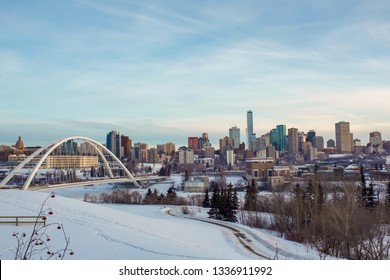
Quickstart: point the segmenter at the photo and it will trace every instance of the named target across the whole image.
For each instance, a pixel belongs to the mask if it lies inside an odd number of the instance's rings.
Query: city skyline
[[[88,136],[104,144],[107,131],[116,130],[136,141],[154,145],[169,142],[185,145],[189,136],[199,136],[204,132],[209,133],[212,146],[217,146],[219,140],[228,135],[229,128],[236,126],[241,129],[241,142],[245,142],[246,112],[250,109],[254,114],[253,122],[254,132],[259,137],[280,124],[306,132],[313,130],[326,140],[335,138],[334,124],[343,120],[350,123],[350,131],[365,144],[369,141],[369,132],[381,131],[383,140],[390,139],[390,123],[386,100],[390,94],[390,31],[390,3],[385,1],[293,1],[225,1],[221,3],[206,1],[187,2],[177,1],[109,1],[47,1],[34,2],[28,1],[2,1],[0,5],[0,144],[14,144],[18,136],[22,136],[27,145],[43,145],[57,139],[74,135]]]

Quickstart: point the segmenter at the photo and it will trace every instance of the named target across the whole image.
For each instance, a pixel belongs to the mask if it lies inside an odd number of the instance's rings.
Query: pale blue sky
[[[390,114],[388,108],[390,93],[390,1],[327,0],[269,1],[253,0],[227,1],[179,0],[175,1],[85,0],[68,0],[12,1],[0,0],[0,144],[14,144],[20,134],[27,145],[44,145],[58,138],[75,135],[81,135],[104,142],[107,131],[117,130],[133,139],[153,145],[171,141],[178,145],[187,143],[187,136],[200,136],[203,131],[208,132],[214,146],[218,146],[218,139],[227,135],[230,127],[236,124],[241,130],[241,141],[245,141],[246,111],[252,109],[254,116],[254,129],[259,137],[280,123],[304,131],[314,129],[327,140],[334,137],[334,123],[342,120],[350,122],[354,136],[366,142],[370,131],[379,130],[385,139],[390,139]]]

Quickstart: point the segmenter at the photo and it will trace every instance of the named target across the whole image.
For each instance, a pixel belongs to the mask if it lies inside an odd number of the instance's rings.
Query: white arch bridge
[[[109,150],[104,146],[96,141],[86,137],[80,136],[74,136],[65,138],[55,141],[50,144],[38,149],[24,160],[7,175],[0,183],[0,189],[11,185],[20,187],[24,190],[28,190],[30,186],[37,186],[40,188],[76,186],[105,183],[132,183],[136,187],[142,187],[143,184],[151,182],[164,180],[166,177],[151,176],[141,177],[134,177],[131,173],[117,157]],[[70,166],[57,168],[46,168],[43,176],[43,167],[47,166],[50,156],[74,156],[79,154],[85,153],[97,156],[98,168],[91,167],[90,171],[84,171],[84,177],[76,176],[75,167]],[[78,152],[79,149],[74,146],[75,141],[84,141],[87,145],[84,152]]]

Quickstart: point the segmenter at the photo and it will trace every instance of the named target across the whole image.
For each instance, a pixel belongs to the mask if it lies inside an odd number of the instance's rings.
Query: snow
[[[190,207],[190,215],[181,214],[181,206],[147,205],[118,205],[94,204],[81,201],[85,193],[94,194],[112,190],[112,186],[106,184],[102,185],[66,188],[55,190],[56,197],[48,199],[46,206],[54,211],[54,215],[48,217],[48,222],[58,222],[62,223],[66,233],[70,238],[70,247],[76,254],[69,256],[65,259],[92,260],[121,260],[125,259],[144,260],[158,259],[171,260],[206,260],[210,259],[221,260],[234,260],[259,259],[259,257],[243,247],[234,235],[232,230],[213,224],[201,222],[207,219],[206,209],[199,207]],[[319,259],[319,254],[304,245],[282,239],[275,236],[264,230],[254,229],[241,225],[229,223],[224,223],[238,230],[246,236],[251,247],[256,251],[269,258],[288,259]],[[36,215],[42,203],[48,196],[49,192],[39,192],[15,190],[0,190],[0,215]],[[18,227],[10,224],[0,224],[2,236],[0,240],[0,259],[13,259],[16,240],[12,235],[14,231],[30,233],[33,225],[23,225]],[[63,246],[63,238],[52,229],[52,246],[59,249]],[[162,193],[171,184],[155,184]]]

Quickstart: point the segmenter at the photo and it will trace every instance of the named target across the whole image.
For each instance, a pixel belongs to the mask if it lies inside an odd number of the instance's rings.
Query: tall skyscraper
[[[298,134],[298,129],[296,128],[289,128],[288,131],[288,153],[296,157],[299,153],[299,149]]]
[[[314,140],[316,136],[316,132],[314,130],[310,130],[307,134],[306,141],[309,142],[311,142],[314,146]]]
[[[107,149],[111,151],[116,157],[120,158],[120,133],[116,131],[112,131],[107,134],[106,143],[106,145]]]
[[[314,142],[313,144],[314,148],[317,148],[319,150],[323,150],[324,148],[324,138],[321,136],[317,136],[314,138]]]
[[[129,136],[122,135],[120,136],[121,142],[121,155],[126,158],[128,158],[130,157],[130,153],[132,148],[132,141],[129,137]]]
[[[226,136],[222,139],[220,139],[220,153],[225,155],[227,150],[232,150],[234,141],[234,139],[230,137]]]
[[[277,125],[276,130],[275,128],[270,131],[270,144],[272,144],[278,152],[279,151],[286,151],[287,149],[287,143],[286,126],[284,125]]]
[[[234,148],[237,149],[239,148],[240,142],[240,129],[235,126],[229,129],[229,137],[233,139],[234,143]]]
[[[247,141],[248,149],[251,150],[252,150],[252,142],[255,141],[256,141],[256,135],[253,131],[253,114],[251,110],[250,110],[248,111],[247,112]]]
[[[179,164],[193,164],[194,162],[194,153],[192,149],[187,147],[180,147],[179,150]]]
[[[199,149],[203,149],[203,148],[211,145],[210,141],[209,140],[208,133],[204,132],[202,133],[202,137],[198,138],[199,144]]]
[[[274,146],[277,150],[279,149],[278,145],[279,141],[277,128],[276,130],[275,128],[271,130],[269,134],[270,136],[270,144]]]
[[[303,153],[303,143],[307,142],[306,141],[306,139],[307,135],[303,132],[299,132],[298,135],[298,140],[299,152]]]
[[[166,155],[173,155],[175,152],[175,144],[171,142],[167,142],[169,143],[164,144],[164,151]]]
[[[199,148],[199,138],[197,137],[188,137],[188,147],[194,150],[198,150]]]
[[[383,143],[381,135],[381,133],[377,131],[376,131],[369,133],[369,142],[374,152],[378,153],[382,153],[383,151]]]
[[[349,122],[341,121],[335,124],[336,144],[337,149],[339,153],[351,153],[352,151],[352,140],[350,130],[350,126]]]
[[[278,136],[279,144],[278,142],[279,147],[279,151],[286,151],[287,149],[287,143],[286,130],[286,126],[284,125],[277,125],[276,130],[277,128]]]

